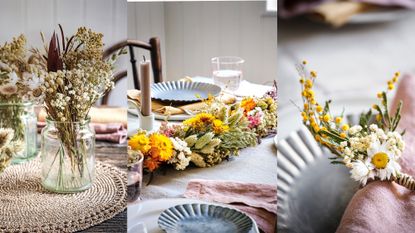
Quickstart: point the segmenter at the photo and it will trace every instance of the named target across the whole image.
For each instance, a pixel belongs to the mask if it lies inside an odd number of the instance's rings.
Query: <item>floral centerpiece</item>
[[[75,34],[68,38],[65,37],[62,28],[60,27],[61,37],[54,33],[47,47],[45,43],[45,51],[41,52],[38,48],[33,51],[45,70],[43,75],[44,81],[40,88],[44,94],[44,103],[47,115],[47,125],[42,131],[42,166],[43,186],[50,190],[58,192],[72,192],[85,190],[90,186],[94,177],[94,159],[95,137],[94,131],[89,126],[89,120],[88,113],[93,104],[108,91],[113,88],[113,68],[117,56],[113,56],[108,60],[103,60],[103,35],[81,26]]]
[[[0,128],[0,172],[1,174],[4,170],[10,163],[14,155],[23,149],[22,144],[21,142],[13,140],[14,136],[14,132],[12,129]]]
[[[44,80],[40,77],[41,67],[37,64],[35,59],[27,56],[26,39],[22,34],[20,36],[0,46],[0,127],[10,128],[14,130],[14,136],[13,141],[19,141],[24,144],[23,149],[13,156],[15,162],[22,162],[34,157],[36,154],[36,118],[32,104],[41,99],[42,93],[39,87]]]
[[[191,163],[198,167],[209,167],[218,164],[234,155],[237,155],[240,149],[257,145],[259,138],[275,132],[277,122],[276,109],[276,85],[274,90],[267,93],[264,97],[258,98],[244,98],[241,102],[230,105],[227,105],[220,101],[220,98],[209,98],[206,102],[206,107],[200,110],[201,112],[193,117],[184,121],[180,124],[176,125],[170,125],[164,122],[158,131],[149,134],[144,131],[140,131],[129,139],[128,145],[132,150],[139,151],[144,155],[144,168],[150,172],[156,171],[160,167],[166,165],[172,166],[177,170],[185,170]]]
[[[351,177],[365,186],[367,181],[375,179],[393,181],[410,189],[415,191],[415,180],[410,176],[400,171],[399,160],[405,147],[405,144],[402,138],[404,132],[398,132],[398,125],[401,117],[400,114],[402,103],[401,101],[394,112],[389,112],[387,95],[388,91],[392,90],[400,75],[398,71],[388,83],[388,90],[377,93],[380,104],[373,105],[371,110],[361,115],[359,124],[350,127],[349,124],[343,122],[343,116],[341,115],[336,117],[331,114],[330,109],[331,101],[326,101],[323,106],[317,102],[313,88],[317,75],[315,71],[307,72],[305,67],[307,63],[305,60],[302,64],[298,65],[298,69],[302,86],[303,109],[301,113],[304,124],[314,136],[317,142],[331,151],[335,156],[331,158],[333,164],[342,164],[351,169]]]

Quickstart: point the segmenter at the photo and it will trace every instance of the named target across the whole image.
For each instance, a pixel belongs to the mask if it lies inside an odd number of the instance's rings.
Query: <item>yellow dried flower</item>
[[[152,159],[153,158],[157,158],[161,161],[166,161],[170,159],[173,154],[173,145],[169,138],[164,135],[156,133],[151,135],[149,137],[151,149],[150,150]]]
[[[216,134],[220,134],[229,130],[229,126],[224,124],[221,120],[220,120],[217,119],[213,121],[213,130],[215,133]]]
[[[132,150],[139,151],[144,154],[146,154],[150,149],[150,141],[148,137],[143,133],[138,133],[131,137],[129,141],[128,140],[128,145],[130,146]]]
[[[382,92],[378,92],[377,95],[378,98],[382,98],[383,95]]]
[[[329,122],[331,118],[330,115],[327,114],[323,116],[323,120],[326,122]]]
[[[376,120],[379,121],[383,120],[382,119],[382,116],[379,114],[376,115]]]
[[[342,130],[345,131],[349,130],[349,128],[350,128],[348,124],[344,124],[342,127]]]

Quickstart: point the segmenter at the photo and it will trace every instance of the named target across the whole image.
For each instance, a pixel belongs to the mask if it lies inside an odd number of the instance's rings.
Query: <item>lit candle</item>
[[[140,81],[141,91],[141,114],[144,116],[149,116],[151,113],[151,90],[150,69],[150,62],[146,60],[144,59],[140,64],[140,75],[141,83]]]

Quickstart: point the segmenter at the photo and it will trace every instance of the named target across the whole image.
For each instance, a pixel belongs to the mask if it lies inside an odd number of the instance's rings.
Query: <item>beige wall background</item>
[[[127,2],[122,0],[1,0],[0,15],[0,43],[10,40],[13,37],[23,33],[27,36],[29,44],[33,46],[41,46],[40,31],[44,32],[46,37],[49,38],[54,30],[58,30],[58,23],[62,24],[67,35],[71,34],[80,26],[86,26],[104,34],[104,41],[107,46],[118,41],[126,38],[127,34],[127,18],[126,14],[127,10]],[[125,95],[127,86],[127,80],[122,80],[116,87],[112,93],[109,103],[111,105],[126,105],[126,99]],[[125,68],[127,60],[125,56],[120,62],[119,69]]]
[[[244,79],[249,81],[262,84],[270,83],[276,78],[277,48],[277,21],[275,13],[267,11],[265,0],[255,2],[170,2],[144,3],[132,2],[128,3],[128,38],[146,41],[151,37],[157,36],[161,39],[164,75],[169,80],[176,80],[186,76],[200,76],[211,77],[210,58],[217,56],[233,55],[245,58]],[[144,52],[137,50],[139,59],[143,54],[150,56]],[[129,87],[133,86],[132,79],[129,79]]]

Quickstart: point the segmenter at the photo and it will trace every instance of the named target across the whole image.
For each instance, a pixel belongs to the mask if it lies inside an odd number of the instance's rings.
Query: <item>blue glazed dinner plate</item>
[[[219,86],[213,84],[201,82],[175,81],[170,81],[168,82],[156,83],[152,85],[151,90],[152,94],[152,98],[160,101],[167,102],[181,103],[194,102],[202,100],[207,99],[209,95],[216,96],[220,94],[221,90]]]
[[[185,204],[172,207],[162,212],[158,220],[158,223],[161,229],[168,233],[205,233],[209,232],[220,233],[246,233],[250,232],[254,225],[252,219],[245,214],[235,209],[215,205],[195,203],[193,204]]]

